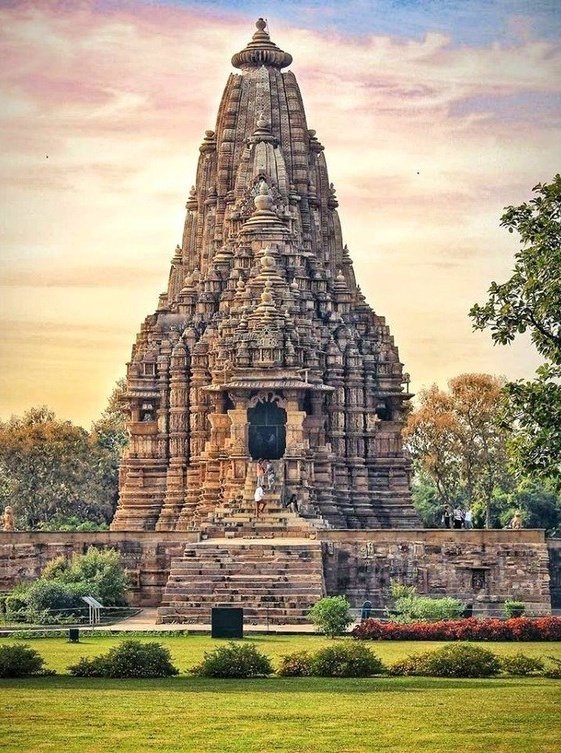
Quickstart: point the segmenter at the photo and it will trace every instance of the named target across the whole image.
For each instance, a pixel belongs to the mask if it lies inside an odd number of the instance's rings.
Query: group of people
[[[261,459],[257,461],[257,487],[261,486],[263,489],[266,485],[268,491],[271,491],[274,487],[276,476],[273,464],[269,459]]]
[[[445,528],[464,529],[473,529],[472,511],[469,507],[465,508],[459,504],[453,507],[448,504],[444,506],[441,522]],[[522,512],[516,511],[509,523],[506,527],[513,529],[523,529]]]
[[[472,513],[471,509],[469,507],[465,508],[461,505],[458,504],[453,507],[447,504],[444,508],[441,521],[445,528],[463,529],[461,528],[469,529],[473,528]]]
[[[256,487],[254,495],[254,499],[256,506],[256,515],[259,516],[265,509],[266,504],[265,495],[265,489],[271,492],[274,488],[276,480],[276,474],[272,461],[265,459],[257,460]],[[298,496],[294,493],[282,503],[284,507],[298,514]]]

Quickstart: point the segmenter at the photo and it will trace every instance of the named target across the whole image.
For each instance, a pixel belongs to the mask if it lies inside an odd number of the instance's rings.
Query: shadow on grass
[[[346,693],[359,694],[404,692],[415,693],[438,690],[445,691],[457,689],[488,689],[497,690],[522,685],[527,690],[557,681],[540,678],[451,679],[445,678],[422,678],[418,677],[400,678],[375,677],[369,678],[284,678],[222,679],[196,678],[183,675],[175,678],[137,679],[75,678],[63,675],[50,677],[32,677],[0,680],[0,689],[24,688],[45,691],[58,690],[63,691],[103,691],[140,692],[160,690],[170,693],[210,693],[223,692],[240,694],[257,692],[278,694],[319,693]]]

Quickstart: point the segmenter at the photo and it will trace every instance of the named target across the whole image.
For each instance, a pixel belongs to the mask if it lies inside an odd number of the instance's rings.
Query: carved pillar
[[[170,457],[166,480],[166,493],[156,530],[174,530],[184,502],[186,479],[186,470],[188,462],[188,431],[189,413],[187,368],[188,358],[187,351],[184,344],[180,341],[175,347],[172,354],[170,365],[169,429],[169,453]]]

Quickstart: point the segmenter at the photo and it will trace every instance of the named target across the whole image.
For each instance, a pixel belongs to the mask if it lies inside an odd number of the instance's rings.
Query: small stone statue
[[[510,526],[513,529],[522,529],[523,526],[522,517],[521,511],[516,511],[511,521]]]
[[[2,530],[6,532],[14,531],[15,529],[14,517],[13,508],[10,506],[6,506],[3,513],[2,520]]]

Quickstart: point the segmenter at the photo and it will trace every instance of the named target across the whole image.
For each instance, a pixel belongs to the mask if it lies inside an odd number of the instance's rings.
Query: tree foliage
[[[507,207],[501,219],[501,226],[518,233],[521,247],[516,254],[512,276],[503,284],[492,282],[487,303],[473,306],[470,313],[475,329],[489,329],[494,343],[509,344],[519,335],[528,332],[539,354],[545,359],[545,363],[539,368],[533,381],[518,381],[507,385],[510,423],[514,431],[512,450],[520,466],[528,471],[552,478],[561,484],[561,193],[561,177],[558,173],[551,183],[538,184],[533,188],[534,198],[520,205]]]
[[[85,521],[104,527],[111,520],[117,500],[119,457],[126,443],[124,418],[118,402],[123,385],[118,383],[111,397],[107,408],[90,432],[67,421],[60,420],[46,407],[32,408],[21,417],[15,416],[0,424],[0,506],[12,505],[18,528],[52,530],[80,530]]]
[[[417,470],[425,480],[431,479],[436,488],[441,504],[453,505],[461,501],[471,505],[480,505],[484,507],[487,527],[491,525],[492,498],[495,489],[507,481],[506,432],[501,422],[503,380],[487,374],[464,374],[450,380],[448,393],[434,385],[419,394],[419,407],[410,414],[404,433],[406,444]]]

